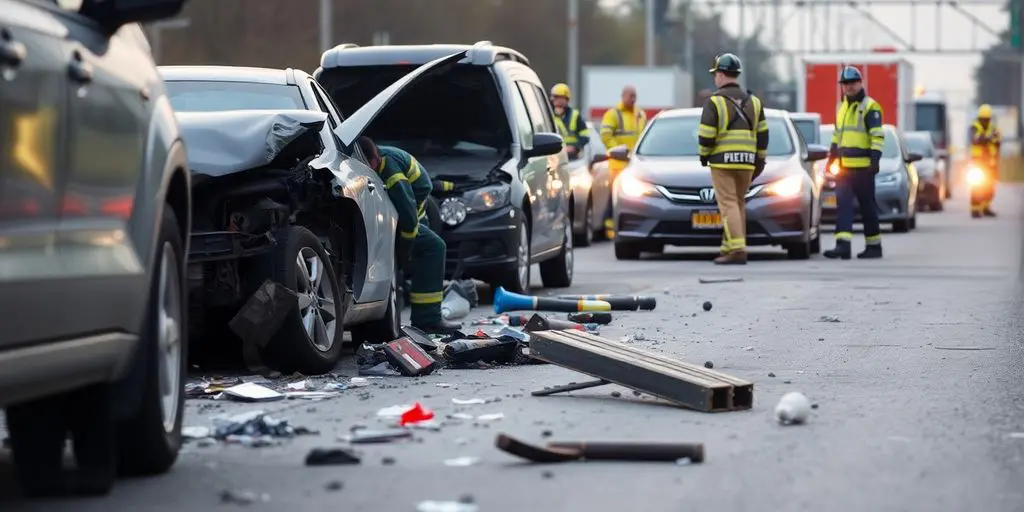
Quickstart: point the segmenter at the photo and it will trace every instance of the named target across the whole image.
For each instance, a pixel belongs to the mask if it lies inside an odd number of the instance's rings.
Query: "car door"
[[[4,313],[0,315],[0,352],[7,345],[50,338],[60,332],[59,322],[48,321],[57,310],[51,308],[52,293],[59,294],[65,273],[55,249],[54,239],[59,221],[60,199],[64,167],[63,140],[66,123],[66,29],[50,12],[19,0],[0,0],[0,303],[4,304]]]
[[[557,154],[547,157],[550,185],[548,197],[550,202],[549,209],[553,216],[552,222],[554,243],[556,247],[561,247],[562,241],[560,234],[565,232],[565,224],[572,222],[568,199],[570,194],[571,180],[567,150],[563,150]],[[543,110],[545,126],[544,131],[548,133],[558,133],[553,121],[553,112],[542,88],[535,84],[530,84],[538,106]]]
[[[531,244],[532,253],[537,255],[561,244],[561,231],[554,232],[556,227],[555,218],[556,213],[552,207],[558,203],[551,197],[552,177],[553,169],[548,155],[528,158],[523,170],[524,182],[530,189],[534,220],[532,231]],[[530,119],[533,134],[546,132],[550,118],[538,102],[532,88],[532,84],[526,81],[517,81],[516,86]]]
[[[63,206],[57,241],[67,273],[77,279],[77,285],[64,290],[64,300],[89,313],[74,316],[75,330],[94,331],[117,328],[134,331],[148,299],[147,261],[140,261],[140,253],[148,254],[152,243],[152,229],[137,230],[136,223],[153,218],[143,212],[152,198],[136,198],[135,194],[149,164],[147,148],[154,108],[150,100],[150,88],[160,88],[160,78],[140,27],[136,24],[122,25],[114,34],[107,34],[91,20],[74,12],[64,11],[62,19],[68,30],[69,47],[63,56],[69,90],[67,105],[69,129],[67,144],[66,184],[62,198]],[[144,233],[144,238],[132,239],[129,233]],[[160,161],[154,172],[164,171]]]
[[[338,168],[332,170],[336,174],[338,182],[346,189],[346,196],[354,199],[362,215],[367,260],[366,275],[361,287],[356,287],[356,302],[371,302],[387,299],[394,271],[394,244],[397,221],[394,207],[387,198],[383,182],[378,175],[363,162],[342,152],[340,147],[330,150],[334,153]],[[340,125],[341,116],[328,96],[314,80],[309,78],[308,82],[320,110],[328,114],[328,124],[324,126],[329,139],[338,142],[334,132]]]

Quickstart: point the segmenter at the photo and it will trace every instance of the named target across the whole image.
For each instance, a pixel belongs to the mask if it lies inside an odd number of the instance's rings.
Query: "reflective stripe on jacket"
[[[626,145],[632,152],[640,134],[646,125],[646,113],[641,109],[634,106],[632,110],[627,110],[623,104],[619,103],[616,108],[606,111],[603,117],[600,132],[602,141],[609,150],[620,145]]]
[[[555,125],[567,146],[574,146],[579,148],[589,142],[589,131],[585,122],[582,121],[579,111],[567,106],[562,116],[554,114],[553,118]]]
[[[411,154],[399,148],[391,146],[379,146],[378,150],[382,160],[389,161],[395,169],[400,169],[402,173],[407,179],[415,198],[417,209],[417,218],[425,218],[425,203],[433,189],[433,185],[428,174]]]
[[[865,96],[861,101],[852,103],[845,97],[837,110],[835,129],[832,138],[832,144],[837,147],[840,168],[867,168],[871,166],[872,157],[880,159],[885,140],[885,135],[883,127],[881,106],[872,98]]]
[[[698,129],[699,153],[707,157],[710,165],[716,168],[754,171],[756,159],[765,157],[767,152],[767,136],[768,128],[760,99],[753,95],[749,96],[750,110],[742,109],[733,97],[717,94],[711,97],[709,103],[705,104],[705,109],[711,108],[713,112],[702,113],[701,122]],[[733,106],[728,106],[731,101]]]
[[[998,130],[990,120],[986,128],[979,120],[975,120],[971,128],[971,156],[973,159],[994,158],[998,157],[999,134]]]

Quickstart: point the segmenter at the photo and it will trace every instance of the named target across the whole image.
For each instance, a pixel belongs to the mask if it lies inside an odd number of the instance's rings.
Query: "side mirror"
[[[90,19],[111,32],[128,23],[145,23],[173,17],[181,12],[186,0],[83,0],[79,10],[80,14]]]
[[[623,162],[629,162],[629,151],[628,147],[624,145],[620,145],[610,149],[608,152],[609,159],[618,161]]]
[[[828,158],[828,148],[821,145],[813,144],[808,144],[807,147],[807,152],[806,161],[810,162],[822,160]]]
[[[560,135],[552,133],[536,133],[532,140],[533,148],[529,150],[524,150],[524,156],[528,158],[532,157],[547,156],[553,155],[562,151],[564,147],[564,142]]]
[[[906,161],[907,163],[911,163],[919,161],[923,158],[921,154],[912,152],[907,154]]]
[[[609,156],[606,154],[596,154],[598,155],[594,155],[590,162],[590,167],[592,167],[598,163],[605,161],[609,159]]]

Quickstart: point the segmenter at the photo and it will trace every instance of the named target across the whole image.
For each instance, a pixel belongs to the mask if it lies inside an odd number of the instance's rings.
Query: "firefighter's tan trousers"
[[[746,218],[745,197],[750,187],[754,171],[716,168],[712,166],[711,171],[712,180],[717,204],[722,217],[723,227],[723,240],[720,253],[725,254],[730,252],[746,250],[745,230],[746,226]]]

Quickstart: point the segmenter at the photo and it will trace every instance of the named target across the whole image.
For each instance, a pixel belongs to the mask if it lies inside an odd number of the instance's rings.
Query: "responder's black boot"
[[[977,211],[972,211],[971,213],[971,217],[974,218],[980,218],[982,217],[982,213]]]
[[[866,245],[865,250],[857,254],[857,259],[879,259],[883,257],[882,247],[879,243],[875,245]]]
[[[844,240],[837,240],[834,248],[823,252],[823,256],[830,259],[837,259],[850,260],[852,256],[851,242]]]
[[[429,334],[435,334],[446,335],[451,334],[459,330],[463,327],[461,323],[451,322],[444,319],[439,319],[436,323],[428,324],[419,324],[413,323],[413,326]]]
[[[983,211],[983,215],[986,217],[996,217],[996,214],[991,209],[987,208]]]

